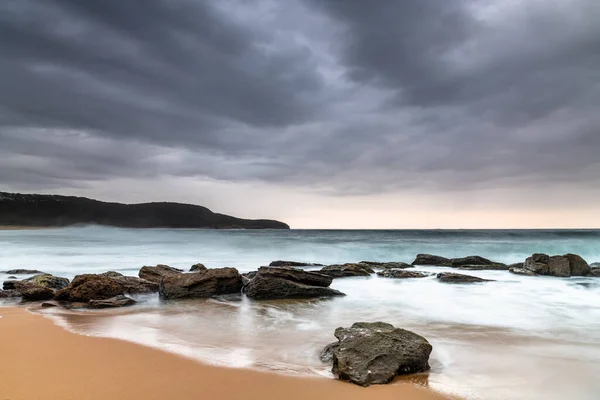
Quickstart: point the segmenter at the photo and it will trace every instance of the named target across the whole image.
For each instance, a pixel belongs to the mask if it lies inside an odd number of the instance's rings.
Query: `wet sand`
[[[265,400],[325,399],[366,400],[376,399],[439,400],[447,398],[426,389],[403,383],[365,388],[324,378],[301,378],[241,369],[222,368],[204,365],[195,361],[155,349],[119,340],[78,335],[58,327],[49,319],[29,312],[22,308],[0,308],[0,353],[3,361],[0,365],[0,398],[13,400],[48,399],[99,399],[156,400],[170,398],[181,400],[202,398],[220,400],[230,399]]]
[[[31,226],[8,226],[0,225],[0,230],[31,230],[48,229],[52,227]]]

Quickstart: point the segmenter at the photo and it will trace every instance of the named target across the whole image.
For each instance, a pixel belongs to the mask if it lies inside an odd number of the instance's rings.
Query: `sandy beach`
[[[32,226],[12,226],[0,225],[0,230],[32,230],[43,229],[47,229],[50,227]]]
[[[123,341],[79,335],[66,331],[46,318],[16,307],[12,308],[0,308],[0,352],[3,361],[0,365],[0,398],[13,400],[52,399],[103,399],[153,400],[158,399],[254,399],[342,399],[346,400],[379,399],[441,400],[447,397],[404,383],[363,388],[350,384],[322,378],[300,378],[247,370],[222,368],[204,365],[192,360],[151,348]]]

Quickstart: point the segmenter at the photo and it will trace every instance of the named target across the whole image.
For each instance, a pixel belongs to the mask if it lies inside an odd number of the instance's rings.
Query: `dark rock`
[[[274,267],[302,267],[319,266],[323,266],[323,264],[309,263],[300,262],[292,261],[286,261],[278,260],[270,263],[269,266]]]
[[[114,278],[124,277],[124,275],[118,272],[114,271],[107,271],[109,272],[105,272],[98,275],[103,276]]]
[[[400,269],[387,269],[383,271],[377,272],[377,275],[382,277],[389,278],[395,278],[399,279],[406,278],[421,278],[429,276],[429,274],[421,272],[415,271],[408,271]]]
[[[160,296],[165,299],[194,298],[203,298],[227,294],[240,292],[243,284],[241,274],[234,268],[218,268],[199,272],[179,274],[171,274],[164,277],[160,284],[159,291]]]
[[[412,265],[433,266],[452,266],[450,259],[443,257],[434,255],[426,254],[418,254],[415,259],[412,263]]]
[[[4,281],[3,284],[3,290],[14,290],[15,288],[15,284],[17,281],[12,280],[10,281]]]
[[[374,272],[369,265],[363,264],[346,264],[342,265],[332,265],[324,267],[318,272],[332,277],[333,278],[351,277],[358,276],[370,276],[370,274]]]
[[[18,291],[14,290],[0,290],[0,299],[7,298],[11,298],[20,297],[21,295]]]
[[[365,261],[361,261],[360,264],[365,264],[370,266],[374,268],[378,268],[391,269],[391,268],[398,269],[415,268],[414,267],[413,265],[402,262],[377,262]]]
[[[19,279],[17,277],[13,276],[9,276],[6,278],[10,280],[14,280]]]
[[[203,264],[199,263],[196,264],[192,265],[190,269],[190,272],[205,271],[208,269]]]
[[[323,348],[319,355],[320,360],[324,363],[329,363],[333,361],[333,351],[339,347],[339,342],[333,342],[335,343],[331,343]]]
[[[255,277],[258,271],[252,271],[250,272],[249,272],[241,274],[243,283],[243,285],[246,285],[249,281]]]
[[[600,267],[592,267],[588,276],[595,277],[600,277]]]
[[[52,308],[59,307],[59,305],[55,303],[51,302],[43,302],[40,306],[43,308]]]
[[[121,307],[134,305],[138,302],[130,298],[122,295],[119,295],[108,299],[100,300],[90,300],[87,307],[94,309],[113,308],[117,307]]]
[[[570,268],[570,276],[586,276],[590,274],[591,268],[589,264],[581,257],[578,255],[569,253],[564,256],[569,260]]]
[[[466,265],[459,267],[457,267],[457,269],[464,270],[508,270],[509,266],[505,264],[497,263],[493,263],[495,264],[477,265]]]
[[[137,277],[127,276],[114,276],[113,274],[112,279],[118,282],[124,286],[126,294],[145,294],[154,293],[158,292],[159,288],[159,284],[154,282],[149,281]]]
[[[537,274],[529,270],[523,268],[517,267],[509,267],[509,272],[513,273],[514,274],[528,276],[537,276]]]
[[[570,264],[569,259],[565,256],[550,256],[548,264],[548,271],[547,275],[558,277],[571,277],[570,268]]]
[[[12,270],[4,271],[5,274],[18,275],[24,275],[37,274],[41,274],[44,272],[36,270],[20,269],[14,269]]]
[[[53,290],[43,286],[38,285],[34,283],[22,281],[16,281],[15,284],[15,290],[21,294],[23,301],[35,301],[48,300],[53,298],[55,294]]]
[[[70,282],[68,278],[57,277],[50,274],[40,274],[26,279],[23,281],[33,283],[37,285],[51,289],[58,290],[65,288]]]
[[[453,267],[474,266],[481,266],[486,265],[499,264],[485,258],[479,256],[473,255],[469,256],[460,258],[454,258],[449,261]]]
[[[549,272],[548,265],[550,258],[547,254],[535,253],[530,257],[526,259],[524,263],[523,268],[532,272],[538,275],[548,275]]]
[[[437,273],[437,279],[442,282],[447,283],[473,283],[491,281],[491,280],[476,277],[472,276],[448,272]]]
[[[389,383],[398,375],[416,373],[426,371],[430,368],[428,361],[432,347],[426,339],[417,334],[407,330],[396,328],[393,325],[381,322],[369,323],[354,323],[350,328],[336,328],[335,335],[339,342],[327,346],[321,353],[321,360],[332,359],[333,365],[332,372],[337,379],[348,381],[358,385],[365,386]]]
[[[517,268],[521,269],[524,268],[524,263],[522,262],[518,263],[515,263],[508,265],[509,269],[512,268]]]
[[[313,286],[327,287],[331,284],[333,279],[331,276],[318,272],[311,272],[293,268],[273,267],[260,267],[256,276],[260,275],[271,278],[279,278],[295,282],[306,285]]]
[[[91,300],[102,300],[111,298],[120,295],[124,295],[127,291],[125,284],[115,278],[101,275],[91,274],[77,275],[70,284],[65,288],[56,292],[56,299],[60,300],[80,302],[87,302]]]
[[[297,299],[322,297],[343,296],[344,294],[328,287],[307,285],[291,280],[270,276],[266,276],[259,273],[255,278],[249,281],[244,288],[244,292],[249,298],[257,300],[280,299]]]
[[[166,276],[176,274],[180,274],[184,271],[165,265],[160,264],[156,266],[143,266],[140,270],[138,274],[139,277],[146,280],[151,282],[160,283],[162,279]]]

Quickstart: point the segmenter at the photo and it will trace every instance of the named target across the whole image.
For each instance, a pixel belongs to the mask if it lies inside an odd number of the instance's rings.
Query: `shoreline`
[[[366,388],[327,378],[295,377],[253,370],[210,366],[169,352],[121,340],[80,335],[69,331],[57,325],[50,319],[21,307],[0,308],[0,353],[5,362],[0,364],[0,373],[3,383],[0,387],[0,397],[18,400],[35,398],[56,399],[74,398],[99,399],[157,400],[166,398],[187,399],[207,398],[214,399],[237,399],[244,398],[248,400],[326,398],[330,399],[361,400],[376,398],[380,400],[404,398],[414,400],[439,400],[452,398],[412,384],[400,382],[389,385],[376,385]]]
[[[36,230],[47,229],[51,229],[54,227],[46,226],[26,226],[14,225],[16,226],[8,225],[0,225],[0,231],[5,230]]]

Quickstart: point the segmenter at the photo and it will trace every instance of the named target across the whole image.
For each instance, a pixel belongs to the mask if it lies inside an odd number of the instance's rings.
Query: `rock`
[[[437,279],[442,282],[447,283],[473,283],[491,281],[491,280],[476,277],[472,276],[455,273],[447,272],[437,273]]]
[[[414,266],[403,262],[377,262],[365,261],[361,261],[360,264],[365,264],[370,266],[374,268],[382,268],[386,269],[391,268],[399,269],[414,268]]]
[[[35,301],[48,300],[53,298],[55,294],[54,290],[48,288],[43,286],[38,285],[34,283],[22,281],[16,281],[15,284],[15,290],[21,294],[23,301]]]
[[[374,273],[373,269],[369,266],[365,264],[346,264],[342,265],[332,265],[324,267],[318,272],[332,277],[333,278],[351,277],[360,276],[370,276],[371,273]]]
[[[39,305],[43,308],[52,308],[59,307],[59,305],[55,303],[49,302],[44,302]]]
[[[3,290],[14,290],[15,288],[15,283],[18,281],[14,281],[10,280],[12,281],[4,281],[3,284]]]
[[[510,268],[520,268],[520,269],[524,268],[524,263],[522,262],[518,263],[515,263],[508,265],[510,271]]]
[[[538,275],[544,275],[560,277],[581,276],[585,276],[589,274],[591,269],[585,260],[579,256],[574,254],[570,254],[553,256],[549,256],[545,254],[537,253],[526,259],[523,268]]]
[[[578,255],[569,253],[564,256],[569,260],[570,268],[570,276],[586,276],[590,274],[591,268],[589,264],[581,257]]]
[[[270,263],[269,266],[274,267],[302,267],[319,266],[323,266],[323,264],[309,263],[290,261],[286,261],[278,260]]]
[[[121,307],[134,305],[138,302],[130,298],[122,295],[119,295],[108,299],[100,300],[90,300],[87,307],[94,309],[113,308],[117,307]]]
[[[119,295],[123,295],[127,292],[126,285],[117,278],[113,278],[108,276],[92,274],[77,275],[70,284],[66,288],[59,290],[56,294],[56,299],[74,302],[87,302],[91,300],[102,300],[111,298]]]
[[[508,270],[509,266],[505,264],[497,263],[493,263],[495,264],[479,265],[467,265],[459,267],[457,267],[457,269],[464,270]]]
[[[481,266],[486,265],[499,264],[490,260],[476,255],[469,256],[460,258],[454,258],[450,260],[451,266],[455,267],[472,266]]]
[[[112,279],[118,282],[124,286],[126,294],[145,294],[154,293],[158,292],[159,288],[159,284],[154,282],[149,281],[137,277],[127,276],[113,276]]]
[[[190,272],[202,271],[206,271],[207,269],[203,264],[199,263],[192,265],[190,269]]]
[[[320,360],[324,363],[328,363],[333,361],[333,354],[334,350],[338,348],[339,344],[339,342],[333,342],[335,343],[331,343],[323,348],[319,355]]]
[[[400,269],[387,269],[383,271],[377,272],[377,275],[382,277],[389,278],[395,278],[399,279],[406,278],[421,278],[429,276],[429,274],[421,272],[415,271],[408,271]]]
[[[241,274],[243,285],[245,285],[252,279],[256,276],[257,272],[258,271],[252,271],[250,272],[249,272]]]
[[[7,298],[11,298],[20,297],[21,295],[20,293],[15,290],[0,290],[0,299]]]
[[[114,271],[109,271],[98,275],[103,276],[114,278],[117,278],[124,277],[124,275],[118,272]]]
[[[9,276],[6,278],[10,280],[14,280],[19,279],[17,277],[13,276]]]
[[[594,262],[590,264],[589,263],[590,267],[594,268],[599,267],[600,267],[600,262]]]
[[[249,298],[258,300],[277,299],[282,299],[287,298],[294,299],[339,296],[343,296],[344,294],[328,287],[331,283],[333,278],[327,275],[315,272],[309,272],[297,269],[282,268],[274,267],[260,267],[255,277],[248,282],[244,287],[244,292]]]
[[[588,276],[595,277],[600,277],[600,267],[593,267],[590,272]]]
[[[33,283],[37,285],[51,289],[58,290],[65,288],[70,282],[68,278],[57,277],[50,274],[40,274],[26,279],[23,281]]]
[[[396,328],[393,325],[381,322],[367,323],[362,322],[353,324],[350,328],[336,328],[335,335],[339,342],[327,346],[321,353],[321,359],[327,360],[330,356],[333,364],[332,372],[337,379],[344,380],[362,386],[368,386],[374,384],[383,384],[391,382],[398,375],[416,373],[429,370],[430,366],[428,362],[432,347],[426,339],[415,333],[407,330]]]
[[[513,273],[514,274],[528,276],[537,276],[537,274],[529,270],[523,268],[515,267],[509,267],[509,272]]]
[[[20,269],[14,269],[12,270],[4,271],[5,274],[16,275],[24,275],[39,274],[43,274],[43,272],[41,271],[36,270]]]
[[[415,259],[412,263],[412,265],[433,266],[452,266],[450,259],[443,257],[434,255],[426,254],[418,254]]]
[[[240,292],[243,284],[241,274],[234,268],[218,268],[198,272],[166,275],[160,283],[159,292],[161,298],[166,299],[193,298],[203,298]]]
[[[146,280],[151,282],[160,283],[162,279],[166,276],[170,275],[179,274],[183,272],[183,270],[174,268],[166,265],[160,265],[154,266],[143,266],[140,270],[138,274],[139,277]]]

